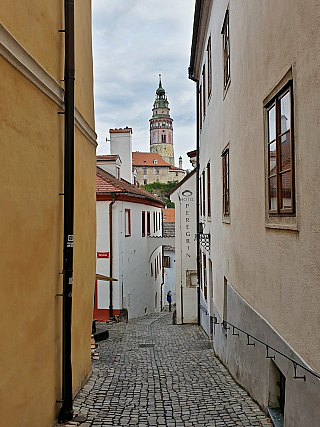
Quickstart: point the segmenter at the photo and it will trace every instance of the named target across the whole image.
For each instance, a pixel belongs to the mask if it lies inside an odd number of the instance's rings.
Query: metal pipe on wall
[[[65,138],[64,161],[64,225],[63,248],[63,321],[62,366],[62,405],[59,415],[59,421],[64,422],[73,419],[73,404],[71,350],[71,331],[72,309],[73,267],[73,241],[74,213],[74,87],[75,73],[74,50],[74,0],[65,0],[64,6],[65,12],[65,74],[64,78],[65,90]]]

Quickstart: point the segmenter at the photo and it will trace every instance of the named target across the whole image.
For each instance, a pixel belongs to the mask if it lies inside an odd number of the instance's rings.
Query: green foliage
[[[141,187],[159,198],[165,203],[168,208],[174,208],[174,203],[170,201],[169,195],[168,194],[171,190],[173,188],[178,184],[178,181],[174,181],[165,183],[156,182],[144,185],[141,185]]]
[[[170,201],[166,202],[167,209],[168,208],[175,208],[175,204],[171,201]]]

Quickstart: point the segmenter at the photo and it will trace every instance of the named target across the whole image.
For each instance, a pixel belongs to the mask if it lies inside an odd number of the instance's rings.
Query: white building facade
[[[236,379],[265,410],[278,417],[283,427],[318,426],[320,418],[320,373],[319,284],[320,280],[319,187],[319,140],[320,129],[319,112],[320,90],[319,65],[319,5],[313,2],[290,1],[196,0],[189,78],[196,82],[198,102],[199,191],[200,195],[199,215],[209,246],[200,245],[200,273],[201,305],[200,322],[212,340],[214,350]]]
[[[193,170],[175,187],[170,191],[170,198],[175,204],[175,263],[176,277],[175,281],[176,319],[176,324],[193,323],[197,323],[197,273],[196,228],[196,170]]]
[[[161,209],[163,204],[160,200],[143,190],[117,179],[104,170],[97,168],[97,273],[117,279],[109,282],[97,280],[95,298],[94,318],[101,321],[108,320],[112,316],[120,314],[121,309],[127,309],[129,319],[138,317],[155,312],[161,311],[162,265],[162,246],[157,247],[150,256],[147,241],[149,237],[160,237],[162,233],[162,216]]]

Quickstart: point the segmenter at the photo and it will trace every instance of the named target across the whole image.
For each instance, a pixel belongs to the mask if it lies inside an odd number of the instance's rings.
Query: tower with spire
[[[173,125],[172,127],[173,120],[170,116],[170,109],[165,90],[162,86],[161,78],[161,74],[159,74],[159,86],[156,91],[156,95],[152,111],[152,118],[149,120],[150,124],[150,153],[157,153],[162,157],[164,161],[174,166],[173,132]]]

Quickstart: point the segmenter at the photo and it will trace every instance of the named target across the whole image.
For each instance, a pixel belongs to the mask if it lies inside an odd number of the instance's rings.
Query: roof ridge
[[[124,192],[123,190],[128,193],[138,196],[146,197],[147,198],[162,204],[164,206],[164,202],[159,198],[150,193],[146,190],[139,187],[136,187],[132,184],[127,181],[122,179],[120,180],[113,176],[113,175],[97,166],[97,175],[102,179],[108,182],[109,181],[110,182],[115,186],[119,188],[121,192]],[[106,191],[109,192],[111,191]]]

